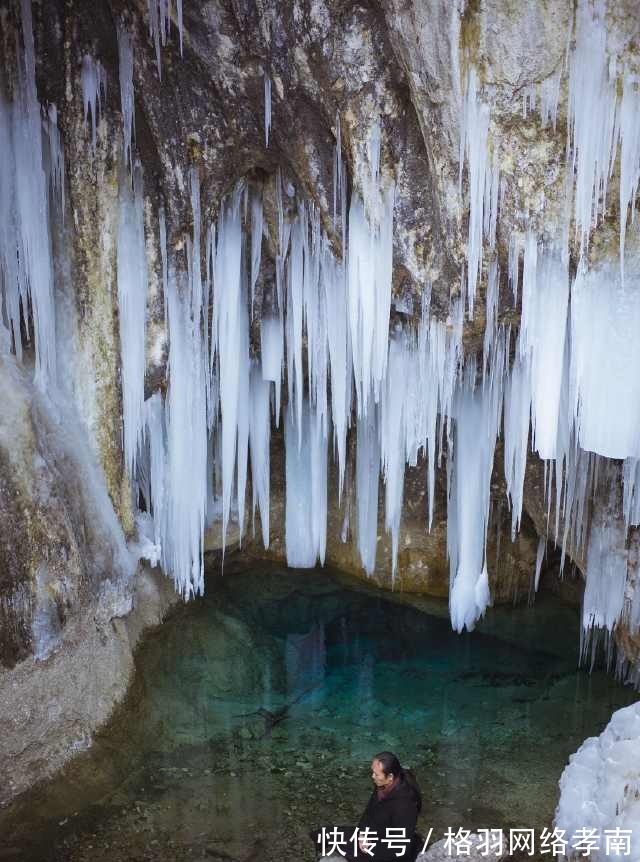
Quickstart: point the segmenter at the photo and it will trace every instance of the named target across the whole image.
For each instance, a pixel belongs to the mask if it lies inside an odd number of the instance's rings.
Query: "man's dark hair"
[[[386,776],[391,774],[403,781],[409,786],[415,795],[418,812],[420,812],[422,804],[422,795],[418,784],[413,772],[409,769],[403,769],[398,758],[394,753],[388,751],[384,751],[375,755],[373,759],[379,761]]]

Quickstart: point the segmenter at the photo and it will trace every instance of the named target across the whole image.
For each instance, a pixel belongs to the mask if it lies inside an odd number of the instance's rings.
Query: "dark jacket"
[[[378,799],[377,789],[374,789],[358,825],[359,831],[367,828],[377,833],[377,840],[373,849],[373,856],[360,851],[357,855],[358,860],[375,860],[375,862],[408,862],[415,857],[415,842],[413,842],[420,803],[414,790],[402,774],[398,783],[383,799]],[[401,849],[390,848],[383,840],[387,837],[387,828],[404,829],[404,837],[411,840],[403,854]]]

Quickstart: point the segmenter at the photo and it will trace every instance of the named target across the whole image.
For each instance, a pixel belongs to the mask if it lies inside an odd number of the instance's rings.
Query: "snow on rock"
[[[625,858],[635,860],[640,859],[640,701],[615,712],[601,736],[588,738],[571,757],[560,778],[560,796],[555,815],[555,827],[565,830],[564,838],[572,844],[577,842],[586,829],[594,829],[600,836],[599,847],[592,850],[589,857],[595,861],[613,858]],[[621,844],[617,849],[611,844],[617,830],[630,830],[630,854],[625,853]],[[607,830],[611,837],[607,846]],[[577,850],[573,855],[579,857]]]

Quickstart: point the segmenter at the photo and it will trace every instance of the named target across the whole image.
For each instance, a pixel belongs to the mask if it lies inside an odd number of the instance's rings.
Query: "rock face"
[[[7,791],[13,794],[56,765],[70,738],[83,739],[106,715],[125,685],[131,654],[124,634],[104,634],[112,620],[128,615],[142,546],[160,558],[186,594],[201,587],[203,552],[223,544],[220,514],[231,522],[225,545],[241,541],[251,553],[286,559],[285,416],[310,395],[330,451],[325,562],[364,576],[358,526],[356,427],[366,413],[383,439],[370,494],[377,513],[375,578],[382,585],[447,598],[458,561],[474,558],[468,592],[477,617],[490,598],[510,602],[530,593],[549,539],[588,577],[586,624],[615,629],[621,669],[637,681],[639,606],[633,480],[640,451],[619,442],[634,422],[634,339],[616,337],[623,320],[635,321],[640,241],[636,227],[627,231],[625,284],[632,286],[621,302],[620,229],[626,225],[638,181],[637,23],[633,2],[548,0],[543,3],[366,0],[206,0],[173,5],[170,21],[156,0],[13,0],[0,7],[0,131],[12,167],[0,175],[0,692],[49,690],[86,650],[119,667],[86,718],[63,731],[58,751],[45,747]],[[248,501],[266,477],[255,467],[256,375],[265,364],[266,320],[287,329],[266,400],[267,433],[258,442],[270,453],[269,551],[250,536]],[[21,209],[48,225],[58,378],[32,384],[30,366],[39,367],[41,308],[29,242],[14,241]],[[20,152],[35,147],[42,105],[45,131],[36,166],[52,181],[36,205],[10,176],[21,174]],[[427,342],[434,386],[411,389],[410,364],[387,376],[388,342],[416,357]],[[146,325],[136,331],[122,283],[143,269],[146,296],[141,303]],[[487,461],[476,482],[455,459],[466,410],[469,448]],[[611,602],[589,547],[610,549],[616,594]],[[447,503],[454,485],[466,506],[447,548]],[[321,311],[309,300],[308,283],[328,285],[330,269],[343,293],[328,293]],[[124,259],[123,212],[137,225],[142,247]],[[132,560],[138,508],[155,517]],[[284,408],[269,443],[268,427],[281,382]],[[132,100],[133,158],[128,158],[126,100]],[[65,179],[56,181],[56,140],[64,145]],[[133,433],[139,469],[132,471],[123,442]],[[234,256],[240,303],[228,303]],[[227,334],[237,352],[223,361],[221,346]],[[313,337],[312,315],[325,327],[321,341]],[[426,528],[431,480],[434,522]],[[423,404],[433,397],[433,428]]]

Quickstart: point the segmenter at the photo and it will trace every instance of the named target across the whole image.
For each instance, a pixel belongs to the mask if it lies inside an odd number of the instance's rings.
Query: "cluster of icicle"
[[[622,268],[626,215],[635,198],[640,168],[640,97],[635,79],[625,73],[619,95],[615,65],[607,58],[605,25],[598,5],[584,0],[578,6],[576,41],[569,68],[569,171],[575,179],[575,223],[585,255],[571,285],[568,264],[568,227],[552,245],[543,245],[532,231],[512,239],[509,276],[515,299],[521,291],[522,317],[512,365],[510,332],[497,324],[499,272],[494,248],[500,211],[500,167],[491,145],[490,114],[473,69],[466,88],[461,143],[461,176],[466,162],[470,205],[468,261],[464,298],[452,306],[449,327],[429,317],[428,285],[418,326],[389,332],[391,318],[394,186],[380,171],[380,128],[373,122],[369,137],[367,194],[348,194],[338,124],[334,180],[334,218],[345,252],[339,260],[321,226],[319,212],[277,181],[278,216],[274,286],[257,294],[265,225],[261,195],[241,182],[221,204],[216,224],[202,224],[198,170],[189,172],[193,231],[180,258],[168,248],[165,213],[159,213],[162,283],[169,343],[168,392],[144,397],[148,278],[143,209],[143,179],[133,143],[133,43],[123,25],[118,30],[124,145],[117,244],[125,463],[147,510],[138,519],[149,557],[161,564],[185,597],[203,591],[203,538],[206,525],[219,518],[224,536],[232,518],[243,532],[249,471],[252,491],[251,515],[258,513],[263,542],[269,544],[270,434],[282,421],[286,448],[286,552],[291,566],[311,566],[325,561],[329,456],[337,463],[338,495],[344,493],[349,429],[356,437],[357,544],[364,569],[370,574],[376,567],[380,475],[383,480],[385,528],[390,532],[394,575],[399,546],[405,467],[427,459],[428,530],[432,525],[436,468],[447,457],[451,619],[455,630],[471,629],[491,601],[486,555],[491,479],[497,437],[504,434],[504,466],[514,534],[519,530],[528,442],[546,463],[547,492],[564,548],[589,548],[584,624],[613,628],[623,611],[627,557],[606,552],[624,543],[624,532],[604,510],[594,516],[590,536],[587,515],[601,458],[625,458],[625,523],[640,524],[640,346],[640,273],[634,260]],[[44,137],[32,73],[22,78],[13,104],[0,99],[2,151],[11,155],[0,164],[2,209],[16,216],[1,223],[0,256],[6,313],[16,347],[20,351],[20,309],[33,308],[38,377],[56,375],[52,263],[49,240],[34,212],[48,213],[47,172],[56,187],[63,187],[62,153],[53,110],[46,118]],[[590,271],[586,264],[587,235],[602,211],[609,171],[620,153],[621,265]],[[465,309],[472,313],[477,284],[487,272],[487,319],[482,366],[463,356],[461,338]],[[93,145],[106,80],[100,63],[85,57],[82,70],[83,97]],[[168,34],[169,2],[149,0],[149,20],[157,55]],[[560,78],[540,85],[542,121],[555,123]],[[271,123],[271,85],[265,76],[265,143]],[[249,327],[259,313],[260,351],[252,352]],[[31,34],[29,0],[22,0],[26,33]],[[33,68],[33,39],[25,35],[28,68]],[[536,92],[525,94],[524,110],[535,108]],[[541,543],[536,574],[537,585],[545,542]]]
[[[555,517],[555,535],[560,537],[563,554],[570,547],[587,557],[587,581],[583,609],[584,632],[600,627],[610,632],[624,616],[633,631],[640,626],[640,594],[628,569],[627,528],[640,522],[640,345],[637,334],[640,323],[640,270],[637,252],[625,258],[625,236],[630,215],[633,220],[640,169],[640,91],[637,75],[619,65],[607,41],[604,3],[599,0],[580,0],[575,13],[575,46],[568,57],[567,152],[568,199],[574,203],[553,241],[543,243],[532,230],[511,236],[508,276],[516,305],[521,290],[521,320],[513,364],[505,371],[503,417],[506,484],[511,505],[513,534],[519,529],[528,445],[544,460],[549,521]],[[471,316],[484,256],[487,281],[485,360],[491,356],[500,333],[496,323],[499,275],[494,241],[502,196],[496,141],[490,141],[490,108],[480,99],[477,72],[470,68],[463,107],[459,170],[466,162],[469,193],[468,267],[465,276],[467,305]],[[619,171],[620,241],[619,261],[588,268],[588,236],[604,213],[608,182],[615,168]],[[537,97],[543,127],[556,124],[562,69],[537,86],[532,84],[524,93],[523,114],[535,109]],[[610,487],[616,483],[606,459],[624,459],[624,506]],[[581,254],[574,280],[569,275],[569,232],[572,219]],[[600,476],[600,492],[592,520],[589,515]],[[544,549],[541,540],[535,582],[537,586]],[[484,583],[478,579],[478,588],[486,595]]]

